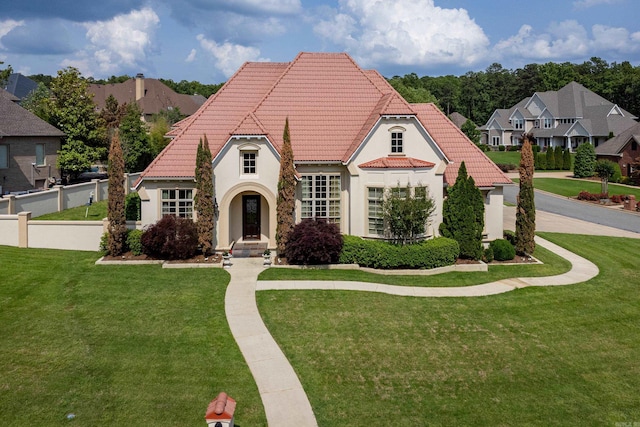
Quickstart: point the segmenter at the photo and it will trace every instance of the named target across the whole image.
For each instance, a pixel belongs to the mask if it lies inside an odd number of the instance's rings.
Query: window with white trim
[[[403,132],[401,131],[395,131],[391,132],[391,153],[403,153]]]
[[[9,167],[9,160],[8,145],[0,145],[0,169],[5,169]]]
[[[500,136],[492,136],[492,145],[495,146],[500,145]]]
[[[35,162],[37,166],[44,166],[46,161],[45,152],[45,144],[36,144],[35,147],[35,154],[36,160]]]
[[[340,202],[341,196],[341,179],[340,175],[302,175],[301,218],[325,218],[330,222],[339,224],[341,215],[341,206]]]
[[[247,174],[257,174],[257,151],[242,151],[242,173],[246,175]]]
[[[193,193],[192,189],[162,189],[161,191],[162,213],[161,211],[162,217],[170,215],[185,218],[193,218],[193,199],[192,195]]]
[[[549,129],[553,128],[553,119],[551,118],[544,118],[543,123],[543,128],[545,129]]]
[[[517,118],[513,120],[513,124],[514,130],[520,130],[524,129],[524,120],[522,119]]]
[[[370,235],[377,235],[382,236],[384,232],[383,204],[384,198],[384,188],[378,187],[368,187],[368,231]]]

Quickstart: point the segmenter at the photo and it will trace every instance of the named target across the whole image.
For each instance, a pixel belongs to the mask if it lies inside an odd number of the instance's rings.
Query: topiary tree
[[[405,196],[401,195],[399,191],[389,191],[386,196],[382,206],[384,222],[387,224],[391,238],[394,243],[407,244],[416,242],[420,236],[423,236],[426,232],[429,220],[435,209],[435,203],[429,195],[427,187],[416,187],[412,193],[410,184],[405,190]]]
[[[605,194],[608,195],[608,183],[610,179],[614,176],[615,172],[615,168],[616,164],[609,160],[599,160],[596,164],[594,169],[596,174],[601,180],[601,194]]]
[[[517,199],[516,224],[516,245],[515,249],[518,254],[532,254],[535,249],[535,209],[533,179],[534,170],[533,157],[531,146],[532,134],[525,134],[523,137],[523,145],[521,151],[521,156],[519,172],[520,181],[519,184],[519,193]]]
[[[288,117],[285,122],[285,126],[283,134],[283,145],[281,151],[280,170],[279,175],[277,205],[277,220],[276,235],[277,249],[279,254],[285,253],[290,235],[294,227],[295,192],[296,186],[294,158],[290,137]]]
[[[443,220],[439,229],[441,235],[456,240],[460,247],[460,258],[480,259],[483,253],[482,244],[482,233],[484,226],[484,205],[481,192],[475,185],[473,178],[467,175],[466,165],[463,161],[460,166],[455,184],[449,188],[448,195],[443,204]]]
[[[288,262],[292,264],[311,265],[337,263],[339,259],[343,244],[343,237],[338,226],[323,219],[317,219],[307,218],[296,225],[291,232],[284,252]]]
[[[574,176],[578,178],[591,177],[595,174],[596,156],[594,147],[589,143],[582,143],[577,149],[574,161]]]
[[[120,256],[124,251],[127,233],[126,224],[124,184],[125,186],[124,167],[124,161],[118,133],[114,132],[111,139],[108,161],[108,245],[109,253],[113,256]]]
[[[563,168],[563,152],[562,147],[558,146],[556,146],[554,150],[554,155],[555,165],[554,169],[558,170],[562,170]]]
[[[212,157],[208,142],[206,135],[200,139],[197,151],[195,175],[196,183],[196,193],[194,197],[194,207],[197,214],[197,220],[196,225],[199,245],[203,254],[208,255],[213,252],[213,238],[215,226],[213,172],[212,167]]]
[[[556,163],[555,158],[555,154],[554,150],[552,146],[549,146],[546,151],[546,157],[545,155],[546,161],[546,169],[551,170],[555,169],[555,165]]]
[[[571,155],[569,150],[568,148],[563,151],[563,164],[562,169],[565,170],[571,170]]]

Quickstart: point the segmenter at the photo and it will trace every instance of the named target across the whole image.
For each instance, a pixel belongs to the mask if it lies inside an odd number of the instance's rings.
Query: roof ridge
[[[255,113],[271,94],[274,91],[276,87],[282,80],[292,67],[299,59],[305,52],[299,52],[297,56],[290,62],[286,68],[280,75],[269,89],[266,91],[264,95],[256,105],[251,111],[251,113]],[[282,64],[287,64],[287,62],[283,62]]]

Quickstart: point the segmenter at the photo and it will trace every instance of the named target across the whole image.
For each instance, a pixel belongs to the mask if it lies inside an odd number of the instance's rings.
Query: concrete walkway
[[[595,264],[544,239],[536,236],[536,243],[572,262],[572,269],[566,273],[547,277],[519,278],[507,279],[475,286],[443,288],[413,287],[396,286],[361,282],[331,281],[257,281],[257,276],[263,268],[261,258],[243,258],[233,259],[233,264],[229,269],[231,279],[225,297],[225,307],[227,319],[232,333],[254,377],[260,393],[269,425],[280,427],[315,427],[317,423],[308,399],[296,374],[283,353],[265,326],[258,311],[255,296],[256,290],[313,289],[371,291],[403,296],[424,297],[466,297],[494,295],[529,286],[544,286],[565,285],[584,282],[596,276],[600,272]]]

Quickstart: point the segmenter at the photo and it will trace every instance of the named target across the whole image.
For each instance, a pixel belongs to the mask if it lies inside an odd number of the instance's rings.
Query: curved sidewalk
[[[572,264],[570,271],[556,276],[505,279],[485,284],[465,287],[437,288],[392,286],[372,283],[339,281],[257,281],[257,276],[263,268],[261,258],[246,258],[233,260],[234,265],[229,268],[231,279],[225,295],[225,311],[231,331],[254,377],[260,393],[269,425],[280,427],[315,427],[317,423],[306,394],[294,370],[264,324],[258,311],[255,296],[255,290],[313,289],[318,290],[352,290],[378,292],[403,296],[428,297],[462,297],[485,296],[507,292],[521,287],[566,285],[584,282],[596,276],[599,272],[597,266],[588,260],[546,240],[536,236],[536,243],[566,259]]]

